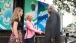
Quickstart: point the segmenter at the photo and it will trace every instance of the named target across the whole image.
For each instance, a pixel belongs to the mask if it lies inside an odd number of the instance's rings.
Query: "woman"
[[[21,33],[22,28],[21,17],[23,13],[23,9],[19,7],[16,7],[13,14],[11,22],[12,29],[12,33],[10,37],[9,43],[17,43],[15,42],[19,43],[22,42],[22,31]]]
[[[34,39],[35,33],[36,32],[40,34],[43,33],[43,32],[35,29],[32,21],[33,18],[31,13],[27,13],[26,16],[26,21],[27,19],[26,24],[26,33],[24,37],[26,43],[34,43]]]

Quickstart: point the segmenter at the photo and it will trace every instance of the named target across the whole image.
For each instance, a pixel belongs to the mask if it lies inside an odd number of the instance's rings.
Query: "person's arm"
[[[33,25],[32,25],[28,22],[26,22],[27,28],[31,30],[40,34],[43,32],[41,31],[40,31],[34,28]]]
[[[13,28],[12,29],[16,39],[17,37],[18,39],[18,31],[17,30],[18,22],[14,21]]]

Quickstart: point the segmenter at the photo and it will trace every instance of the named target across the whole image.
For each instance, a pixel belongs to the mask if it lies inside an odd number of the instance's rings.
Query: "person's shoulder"
[[[60,14],[57,12],[52,12],[55,14]]]
[[[54,17],[59,16],[58,12],[52,12],[50,15],[50,17]]]
[[[57,12],[52,12],[50,16],[54,16],[57,15]]]
[[[19,22],[19,19],[17,18],[13,21]]]
[[[27,19],[26,23],[30,23]]]
[[[59,13],[58,12],[54,12],[55,15],[59,16]]]

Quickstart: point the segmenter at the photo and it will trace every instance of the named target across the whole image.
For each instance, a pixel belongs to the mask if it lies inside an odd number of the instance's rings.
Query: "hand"
[[[42,32],[42,34],[45,34],[45,32]]]
[[[51,38],[51,42],[54,43],[55,43],[55,39],[53,38]]]
[[[18,38],[17,40],[16,38],[16,43],[20,43]]]

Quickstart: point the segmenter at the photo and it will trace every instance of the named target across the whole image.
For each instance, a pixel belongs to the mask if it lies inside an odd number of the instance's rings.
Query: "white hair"
[[[56,12],[55,7],[54,5],[50,5],[49,4],[48,9],[50,8],[54,10],[54,12],[55,10]]]

